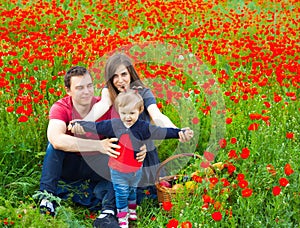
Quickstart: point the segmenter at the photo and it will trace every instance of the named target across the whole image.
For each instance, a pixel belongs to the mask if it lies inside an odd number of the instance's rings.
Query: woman
[[[106,87],[102,89],[101,101],[94,105],[91,111],[83,120],[94,121],[103,115],[110,107],[114,102],[118,94],[128,89],[133,89],[138,90],[144,101],[144,111],[140,114],[140,118],[145,121],[152,122],[156,125],[162,127],[168,127],[177,128],[166,115],[162,114],[157,106],[155,98],[151,90],[144,85],[141,80],[132,63],[130,58],[126,55],[122,53],[118,53],[111,56],[108,60],[105,66],[105,73]],[[145,159],[143,163],[143,176],[139,184],[137,200],[138,204],[140,204],[141,200],[146,197],[151,198],[156,198],[155,178],[156,172],[160,162],[157,151],[153,142],[153,140],[146,145],[148,151]],[[179,138],[180,142],[187,142],[194,136],[180,131]],[[117,113],[113,111],[112,117],[118,117]]]

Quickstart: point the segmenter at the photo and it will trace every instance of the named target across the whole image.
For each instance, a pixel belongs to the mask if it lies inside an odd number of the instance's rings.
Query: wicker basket
[[[174,175],[170,176],[160,177],[160,172],[163,167],[169,162],[177,158],[186,157],[192,157],[201,158],[201,159],[203,158],[199,155],[191,153],[184,153],[180,154],[177,154],[170,157],[163,161],[160,165],[156,172],[155,187],[156,185],[158,201],[160,203],[167,202],[171,202],[172,198],[174,198],[178,192],[178,190],[170,188],[164,187],[166,186],[161,186],[160,183],[163,179],[165,181],[172,182],[178,180],[183,175]]]

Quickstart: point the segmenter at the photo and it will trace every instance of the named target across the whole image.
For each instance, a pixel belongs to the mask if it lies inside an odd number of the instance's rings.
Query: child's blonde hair
[[[127,107],[130,109],[138,109],[140,114],[141,113],[142,113],[144,109],[144,104],[143,99],[137,90],[129,89],[123,92],[119,93],[115,100],[114,105],[117,112],[119,112],[119,108],[122,107]]]

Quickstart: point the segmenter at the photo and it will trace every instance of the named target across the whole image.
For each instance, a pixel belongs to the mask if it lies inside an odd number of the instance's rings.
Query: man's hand
[[[101,142],[101,146],[99,151],[104,154],[106,154],[111,157],[117,158],[120,154],[121,153],[114,150],[116,149],[120,149],[120,146],[114,143],[118,141],[118,138],[111,138],[109,139],[104,139],[99,142]]]
[[[194,135],[194,134],[193,130],[192,130],[188,127],[181,129],[185,131],[180,131],[179,134],[179,141],[183,143],[186,142],[190,141],[191,139]]]
[[[138,162],[143,162],[146,156],[147,150],[145,143],[140,149],[140,150],[139,154],[138,152],[136,158]]]

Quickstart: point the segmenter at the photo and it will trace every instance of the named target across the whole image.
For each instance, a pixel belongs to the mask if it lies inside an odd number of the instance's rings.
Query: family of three
[[[156,171],[160,162],[153,140],[158,139],[179,138],[180,142],[188,142],[193,136],[193,131],[188,128],[179,129],[157,107],[155,99],[150,89],[144,86],[137,73],[130,58],[126,54],[117,53],[110,57],[105,66],[105,73],[106,86],[102,89],[101,98],[94,96],[94,88],[91,74],[84,67],[76,66],[67,71],[64,80],[67,96],[54,103],[50,110],[49,121],[47,135],[49,141],[45,155],[40,183],[41,198],[40,207],[41,212],[55,215],[56,204],[49,195],[53,195],[62,198],[72,197],[73,202],[87,207],[92,210],[99,210],[100,214],[93,223],[93,227],[128,227],[128,220],[137,220],[136,209],[144,197],[155,197],[156,191],[154,183]],[[152,120],[154,125],[150,124]]]

